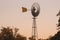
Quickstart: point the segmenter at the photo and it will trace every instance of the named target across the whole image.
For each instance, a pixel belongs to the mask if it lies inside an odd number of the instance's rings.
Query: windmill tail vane
[[[27,12],[27,8],[23,7],[22,8],[22,12]]]

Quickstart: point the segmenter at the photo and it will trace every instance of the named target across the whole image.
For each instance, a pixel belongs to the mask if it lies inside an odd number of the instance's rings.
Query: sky
[[[60,8],[60,0],[0,0],[0,29],[1,27],[2,26],[6,26],[4,27],[9,26],[10,26],[14,28],[14,27],[19,28],[19,32],[22,36],[23,35],[27,37],[30,37],[32,33],[32,32],[33,18],[32,20],[33,17],[31,13],[31,11],[28,11],[24,13],[22,12],[22,8],[20,7],[25,7],[29,9],[31,9],[32,4],[35,2],[37,2],[40,6],[40,13],[37,18],[36,21],[37,29],[38,33],[38,37],[41,38],[47,38],[51,36],[52,36],[57,33],[57,25],[55,24],[58,24],[58,17],[55,15],[59,12]]]

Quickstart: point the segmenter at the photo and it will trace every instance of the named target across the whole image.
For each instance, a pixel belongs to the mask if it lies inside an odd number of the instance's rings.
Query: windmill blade
[[[39,4],[35,2],[35,4],[34,2],[31,8],[31,12],[34,17],[37,17],[38,16],[40,12],[40,8]]]

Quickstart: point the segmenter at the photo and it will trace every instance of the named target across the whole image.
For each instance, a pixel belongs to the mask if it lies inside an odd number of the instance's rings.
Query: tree
[[[56,34],[49,39],[51,40],[60,40],[60,31],[58,31],[57,34]]]
[[[1,40],[13,40],[14,38],[12,29],[8,28],[10,27],[4,28],[4,26],[1,30],[0,37]]]
[[[26,37],[22,36],[19,34],[17,34],[16,39],[17,40],[26,40]]]
[[[26,37],[23,36],[17,33],[18,31],[16,27],[13,33],[13,29],[8,27],[7,28],[3,27],[0,31],[0,40],[26,40]]]

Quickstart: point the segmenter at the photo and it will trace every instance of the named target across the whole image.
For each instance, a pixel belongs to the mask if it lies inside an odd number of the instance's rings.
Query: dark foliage
[[[51,36],[50,40],[60,40],[60,31],[58,31],[57,34],[55,34],[52,38]]]
[[[23,36],[19,34],[17,34],[17,30],[18,31],[16,27],[13,33],[13,29],[8,27],[7,28],[3,27],[0,31],[0,40],[26,40],[26,37]]]

